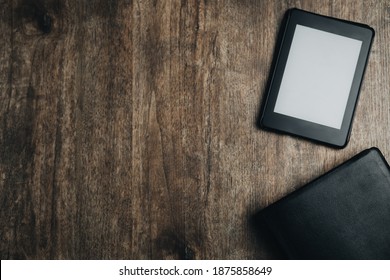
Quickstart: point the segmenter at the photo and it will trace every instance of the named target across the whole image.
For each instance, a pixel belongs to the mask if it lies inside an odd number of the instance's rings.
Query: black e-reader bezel
[[[275,56],[272,70],[271,70],[269,83],[267,89],[267,94],[261,118],[261,126],[269,129],[302,137],[335,147],[342,148],[346,146],[348,142],[353,118],[367,62],[373,39],[375,33],[373,29],[367,25],[333,18],[312,13],[297,9],[289,9],[285,15],[284,24],[280,31],[278,45],[275,50]],[[358,40],[362,42],[353,79],[340,129],[339,129],[274,112],[275,106],[278,96],[295,31],[297,25],[311,28]]]

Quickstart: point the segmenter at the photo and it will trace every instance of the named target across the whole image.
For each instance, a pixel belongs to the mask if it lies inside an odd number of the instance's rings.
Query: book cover
[[[288,258],[293,259],[390,259],[390,171],[389,166],[380,151],[376,148],[371,148],[360,153],[339,166],[287,196],[262,210],[258,216],[261,222],[267,226]]]

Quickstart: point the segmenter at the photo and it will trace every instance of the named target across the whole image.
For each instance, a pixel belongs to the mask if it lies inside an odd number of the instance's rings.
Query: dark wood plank
[[[390,161],[389,45],[390,7],[387,1],[260,1],[250,0],[210,1],[202,0],[180,1],[114,1],[11,0],[0,2],[0,255],[3,259],[253,259],[278,257],[277,251],[264,236],[258,234],[251,220],[256,212],[365,148],[377,145]],[[277,33],[284,12],[292,6],[323,14],[366,23],[375,28],[376,35],[357,110],[350,143],[344,150],[335,150],[288,136],[279,135],[257,129],[256,123],[267,80]]]

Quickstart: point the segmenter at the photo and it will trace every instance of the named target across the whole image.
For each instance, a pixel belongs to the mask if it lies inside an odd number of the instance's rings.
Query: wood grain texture
[[[390,161],[390,44],[390,3],[384,0],[312,1],[199,0],[181,1],[119,1],[7,0],[0,3],[0,259],[261,259],[279,257],[274,247],[257,232],[251,221],[256,212],[364,149],[376,145]],[[267,80],[277,33],[284,12],[292,6],[322,14],[369,24],[377,31],[355,117],[350,143],[344,150],[336,150],[291,137],[267,132],[257,128],[256,123]]]

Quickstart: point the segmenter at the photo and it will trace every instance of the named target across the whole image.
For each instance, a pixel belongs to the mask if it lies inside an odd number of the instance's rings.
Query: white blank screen
[[[307,27],[301,25],[297,25],[295,31],[275,106],[274,111],[281,114],[312,122],[334,128],[341,129],[342,122],[358,59],[362,43],[362,41]]]

